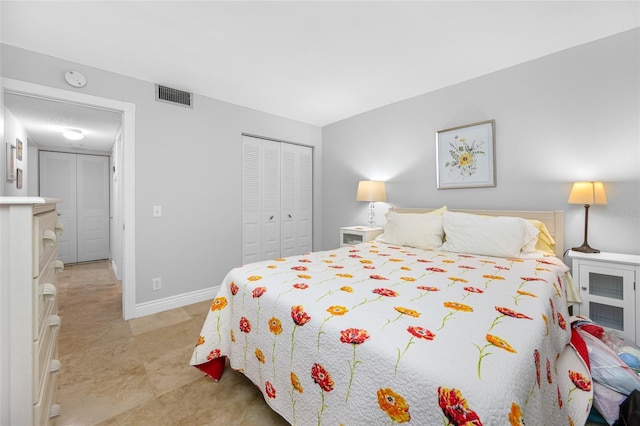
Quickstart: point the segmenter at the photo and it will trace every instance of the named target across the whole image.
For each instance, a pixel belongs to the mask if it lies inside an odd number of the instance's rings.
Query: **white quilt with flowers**
[[[565,294],[567,268],[558,258],[526,259],[497,258],[408,248],[365,242],[355,246],[251,264],[230,270],[210,308],[190,363],[195,366],[223,356],[229,357],[231,367],[247,375],[261,390],[268,404],[293,425],[390,425],[398,423],[418,425],[559,425],[584,424],[590,407],[591,383],[588,371],[579,364],[559,362],[570,338],[569,318]]]

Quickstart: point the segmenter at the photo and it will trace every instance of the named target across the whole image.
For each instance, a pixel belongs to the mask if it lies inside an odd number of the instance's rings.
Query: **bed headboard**
[[[491,216],[512,216],[521,217],[525,219],[536,219],[545,224],[549,233],[555,241],[555,255],[562,260],[564,252],[564,216],[562,211],[531,211],[499,210],[476,210],[454,209],[449,209],[450,211]],[[391,207],[389,211],[393,211],[399,213],[427,213],[434,210],[429,208],[401,208]]]

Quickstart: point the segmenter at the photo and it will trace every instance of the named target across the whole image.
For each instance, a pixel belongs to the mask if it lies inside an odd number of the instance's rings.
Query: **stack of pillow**
[[[386,214],[387,222],[384,232],[376,240],[385,243],[427,249],[437,249],[454,252],[501,257],[511,257],[532,256],[538,254],[554,255],[554,241],[543,223],[536,220],[528,220],[518,217],[488,216],[449,211],[445,206],[427,213],[402,213],[391,211]]]

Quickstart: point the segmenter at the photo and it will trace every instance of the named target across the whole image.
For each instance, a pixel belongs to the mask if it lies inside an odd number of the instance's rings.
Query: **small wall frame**
[[[15,181],[16,177],[16,146],[9,143],[6,143],[6,179],[9,183]]]

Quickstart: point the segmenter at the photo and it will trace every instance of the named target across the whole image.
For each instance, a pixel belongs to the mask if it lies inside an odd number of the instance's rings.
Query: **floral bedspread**
[[[423,250],[365,242],[356,246],[249,264],[229,272],[210,308],[190,363],[196,366],[227,355],[233,368],[247,375],[261,390],[268,404],[293,425],[383,424],[452,425],[557,425],[584,424],[590,406],[591,380],[588,371],[560,361],[570,339],[569,317],[565,293],[567,268],[558,258],[512,259]]]

